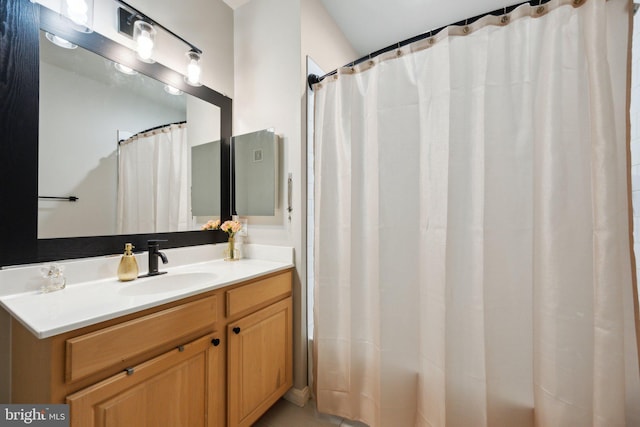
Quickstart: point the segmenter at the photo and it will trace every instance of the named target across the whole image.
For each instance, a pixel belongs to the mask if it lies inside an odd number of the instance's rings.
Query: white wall
[[[307,385],[306,286],[306,199],[306,118],[305,107],[306,75],[306,55],[321,58],[323,68],[333,69],[355,59],[355,54],[318,0],[254,0],[237,8],[234,13],[235,61],[234,116],[233,131],[236,135],[273,127],[281,139],[281,152],[279,202],[275,217],[250,217],[247,240],[254,243],[294,246],[296,271],[294,275],[294,387],[301,390]],[[293,181],[291,222],[285,210],[287,205],[287,178],[290,173]]]
[[[279,206],[274,217],[250,217],[246,242],[294,246],[295,266],[301,266],[301,231],[302,227],[301,180],[302,171],[300,162],[301,136],[301,110],[299,92],[301,39],[300,28],[300,0],[254,0],[234,10],[235,74],[233,134],[243,134],[272,127],[280,137],[281,162],[279,166],[280,176]],[[294,387],[302,390],[306,385],[306,348],[301,337],[306,322],[305,311],[301,302],[305,300],[302,292],[301,277],[299,269],[294,275],[294,306],[293,313],[294,335]],[[293,179],[293,210],[290,223],[282,208],[286,206],[286,177],[291,172]]]
[[[298,212],[293,212],[291,225],[284,212],[286,205],[286,175],[291,172],[294,176],[294,185],[299,188],[299,166],[292,154],[300,144],[300,108],[298,94],[294,83],[299,80],[300,52],[300,17],[299,0],[259,0],[250,2],[234,11],[235,70],[234,111],[233,132],[235,136],[273,127],[280,138],[280,186],[278,208],[274,217],[250,217],[248,241],[258,243],[293,245],[294,221],[299,223]]]

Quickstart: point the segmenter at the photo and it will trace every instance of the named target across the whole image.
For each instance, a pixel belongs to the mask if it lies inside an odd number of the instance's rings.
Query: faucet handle
[[[147,241],[148,248],[153,246],[155,247],[159,247],[159,243],[162,242],[166,242],[169,240],[163,239],[151,239]]]

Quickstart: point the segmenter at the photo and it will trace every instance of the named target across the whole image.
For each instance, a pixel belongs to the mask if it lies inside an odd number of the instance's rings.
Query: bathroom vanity
[[[12,315],[12,399],[14,403],[66,403],[70,405],[71,425],[80,427],[137,425],[196,426],[250,426],[292,386],[292,265],[248,260],[229,263],[220,260],[170,272],[156,282],[142,278],[129,283],[105,281],[68,287],[64,291],[48,294],[35,293],[2,299],[2,304]],[[103,293],[101,302],[93,300],[93,305],[68,314],[74,307],[59,306],[66,300],[73,301],[64,292]],[[46,300],[49,308],[41,307],[40,311],[52,310],[62,314],[56,319],[32,309]],[[32,306],[26,309],[30,297]]]

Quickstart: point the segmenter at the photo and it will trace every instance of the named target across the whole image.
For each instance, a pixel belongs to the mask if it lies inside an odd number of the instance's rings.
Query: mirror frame
[[[84,48],[113,61],[119,62],[161,82],[167,83],[220,108],[221,120],[220,138],[221,142],[221,217],[223,221],[231,218],[230,140],[232,132],[232,100],[207,86],[191,87],[184,82],[182,75],[158,63],[149,64],[138,61],[131,50],[97,33],[81,33],[68,29],[58,14],[35,3],[23,0],[3,0],[0,4],[0,21],[5,31],[0,33],[0,157],[0,253],[0,267],[51,261],[117,254],[121,253],[126,241],[142,250],[149,239],[168,240],[162,244],[164,249],[226,242],[226,234],[220,230],[207,232],[197,231],[42,239],[37,239],[38,193],[39,72],[39,29],[54,33]]]

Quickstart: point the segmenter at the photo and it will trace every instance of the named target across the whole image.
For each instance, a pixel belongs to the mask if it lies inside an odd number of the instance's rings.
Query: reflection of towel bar
[[[62,197],[48,196],[38,196],[39,199],[59,200],[64,201],[76,202],[79,198],[75,196]]]

